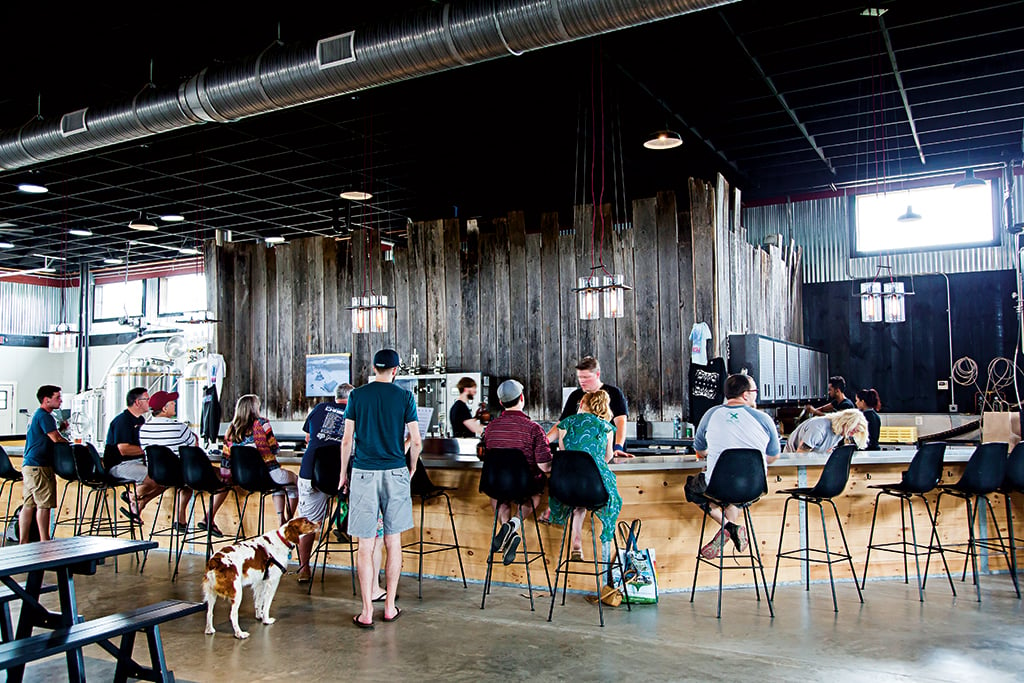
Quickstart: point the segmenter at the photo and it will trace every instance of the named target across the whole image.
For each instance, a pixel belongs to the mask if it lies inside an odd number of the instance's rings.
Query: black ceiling
[[[168,258],[223,229],[238,239],[332,233],[350,223],[400,234],[408,220],[497,215],[510,209],[562,211],[590,199],[590,173],[601,191],[600,111],[604,111],[604,201],[632,199],[663,189],[682,190],[687,176],[724,173],[746,198],[776,197],[872,178],[1010,161],[1024,155],[1024,2],[982,0],[951,9],[949,3],[884,1],[871,6],[887,10],[881,19],[861,15],[864,4],[843,1],[786,3],[747,1],[585,41],[494,61],[227,124],[209,124],[0,174],[0,225],[0,241],[16,245],[0,251],[0,267],[33,268],[43,264],[32,252],[66,256],[68,266],[122,254],[131,239],[132,261]],[[253,14],[250,5],[210,13],[169,11],[157,18],[75,8],[41,18],[21,5],[4,9],[3,73],[0,77],[0,129],[15,129],[35,117],[38,97],[44,117],[131,98],[152,79],[159,86],[174,86],[205,67],[258,53],[280,35],[285,43],[315,40],[430,4],[420,2],[350,3],[326,16],[300,8]],[[669,151],[647,151],[640,144],[649,132],[666,126],[682,133],[685,145]],[[162,223],[157,233],[139,233],[126,227],[139,212],[183,214],[185,223]],[[374,192],[369,207],[340,200],[337,193],[353,186]],[[885,40],[896,60],[920,144],[918,151]],[[19,193],[14,186],[31,176],[51,189],[45,196]],[[71,228],[90,228],[92,237],[68,236]],[[592,119],[598,129],[596,155],[592,153]]]

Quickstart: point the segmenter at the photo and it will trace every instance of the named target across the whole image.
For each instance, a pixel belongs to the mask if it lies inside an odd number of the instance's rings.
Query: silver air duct
[[[733,2],[727,0],[478,0],[458,5],[445,4],[407,15],[399,19],[308,44],[268,47],[259,56],[230,65],[206,68],[174,89],[145,89],[131,100],[69,112],[60,118],[29,122],[19,129],[0,132],[0,169],[9,170],[208,122],[228,122],[403,80],[590,37]]]

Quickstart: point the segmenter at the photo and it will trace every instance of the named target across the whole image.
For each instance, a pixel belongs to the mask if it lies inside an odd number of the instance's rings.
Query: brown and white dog
[[[277,530],[269,532],[259,537],[224,547],[210,558],[202,587],[204,600],[207,604],[207,621],[205,634],[216,633],[213,623],[214,606],[218,596],[231,601],[230,617],[235,637],[241,639],[248,638],[250,634],[239,627],[238,616],[244,586],[250,585],[254,596],[255,616],[265,624],[272,624],[276,621],[268,614],[281,577],[286,571],[290,551],[296,544],[300,536],[317,531],[320,527],[303,516],[292,520]]]

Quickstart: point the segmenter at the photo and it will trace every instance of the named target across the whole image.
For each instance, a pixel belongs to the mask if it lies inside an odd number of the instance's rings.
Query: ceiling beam
[[[811,147],[834,176],[836,172],[831,163],[804,124],[800,121],[795,112],[786,101],[784,96],[777,88],[771,78],[765,71],[757,59],[750,51],[741,38],[731,26],[723,13],[719,12],[718,15],[772,94]]]
[[[892,45],[890,35],[885,24],[884,17],[879,14],[878,19],[879,25],[890,60],[897,87],[903,102],[904,108],[914,141],[922,164],[926,163],[925,156],[920,141],[911,108],[897,63],[896,57]]]

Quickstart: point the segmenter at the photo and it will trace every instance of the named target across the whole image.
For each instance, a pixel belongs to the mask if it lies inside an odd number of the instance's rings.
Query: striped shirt
[[[482,443],[486,449],[506,448],[519,450],[524,453],[528,464],[535,466],[539,463],[546,463],[552,460],[549,443],[545,432],[541,426],[531,420],[525,412],[518,410],[506,410],[486,426],[482,439]]]
[[[196,445],[197,437],[187,424],[165,417],[153,417],[139,428],[139,442],[142,447],[153,445],[165,446],[177,454],[180,446],[187,445]]]

